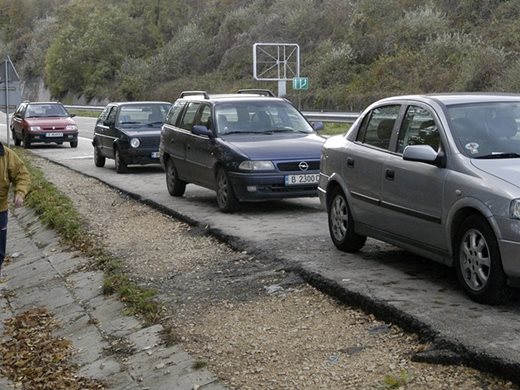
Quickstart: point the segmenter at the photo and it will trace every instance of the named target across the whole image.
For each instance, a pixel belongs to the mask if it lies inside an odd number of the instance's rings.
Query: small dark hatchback
[[[106,158],[114,159],[116,171],[120,173],[127,172],[129,165],[159,164],[159,146],[161,127],[171,104],[167,102],[154,102],[144,101],[142,102],[123,102],[111,103],[107,105],[96,122],[93,139],[94,153],[94,162],[97,167],[104,167]]]
[[[325,140],[315,132],[324,126],[321,122],[312,126],[299,111],[286,99],[275,97],[269,90],[242,90],[235,94],[209,95],[203,91],[185,91],[173,105],[165,121],[161,135],[160,152],[161,163],[166,172],[166,182],[169,193],[173,196],[183,196],[187,183],[193,183],[216,191],[218,207],[222,212],[233,212],[238,209],[240,201],[248,201],[317,196],[321,150]]]

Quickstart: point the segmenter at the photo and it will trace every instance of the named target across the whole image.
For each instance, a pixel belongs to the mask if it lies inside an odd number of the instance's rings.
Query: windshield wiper
[[[150,126],[161,124],[162,126],[163,122],[161,121],[155,121],[157,122],[153,122],[146,124]]]
[[[477,159],[492,159],[511,158],[520,158],[520,154],[519,153],[509,152],[500,152],[498,153],[494,153],[482,156],[474,157]]]

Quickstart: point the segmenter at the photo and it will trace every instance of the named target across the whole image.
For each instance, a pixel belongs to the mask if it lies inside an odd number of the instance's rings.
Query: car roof
[[[135,105],[154,104],[165,104],[169,105],[173,104],[171,102],[161,101],[132,101],[130,102],[112,102],[108,104],[111,105],[117,106],[128,105]]]
[[[240,100],[241,101],[287,101],[285,98],[277,97],[269,90],[261,89],[242,89],[235,93],[215,94],[209,94],[205,91],[183,91],[178,100],[195,101],[207,101],[215,103],[218,102],[228,102]]]
[[[49,101],[25,101],[22,103],[33,104],[53,104],[64,105],[60,102],[53,101],[55,102]]]
[[[473,93],[468,92],[464,93],[440,93],[419,95],[410,95],[394,96],[380,100],[379,102],[389,102],[399,100],[412,100],[421,101],[426,103],[434,101],[442,104],[446,106],[470,103],[508,102],[516,102],[520,101],[520,94],[504,93],[485,93],[479,92]]]

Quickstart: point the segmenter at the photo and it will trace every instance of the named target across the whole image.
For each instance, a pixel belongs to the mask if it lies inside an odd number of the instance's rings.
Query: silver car
[[[345,135],[329,138],[323,146],[319,187],[320,199],[327,209],[330,235],[336,247],[347,252],[356,252],[362,248],[368,236],[391,243],[415,253],[455,268],[459,279],[467,294],[477,302],[495,304],[506,301],[511,295],[511,286],[517,287],[520,275],[520,135],[517,130],[520,119],[520,95],[486,94],[438,94],[392,97],[378,101],[367,108]]]

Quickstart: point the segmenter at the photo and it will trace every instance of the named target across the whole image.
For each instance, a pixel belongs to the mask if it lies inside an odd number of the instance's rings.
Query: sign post
[[[10,146],[9,109],[15,109],[21,102],[20,79],[9,56],[7,56],[3,63],[0,66],[0,109],[5,110],[6,115],[7,145]]]
[[[286,96],[286,81],[299,77],[300,67],[300,52],[298,44],[276,43],[255,43],[253,46],[253,75],[256,80],[263,81],[278,81],[278,97]]]

